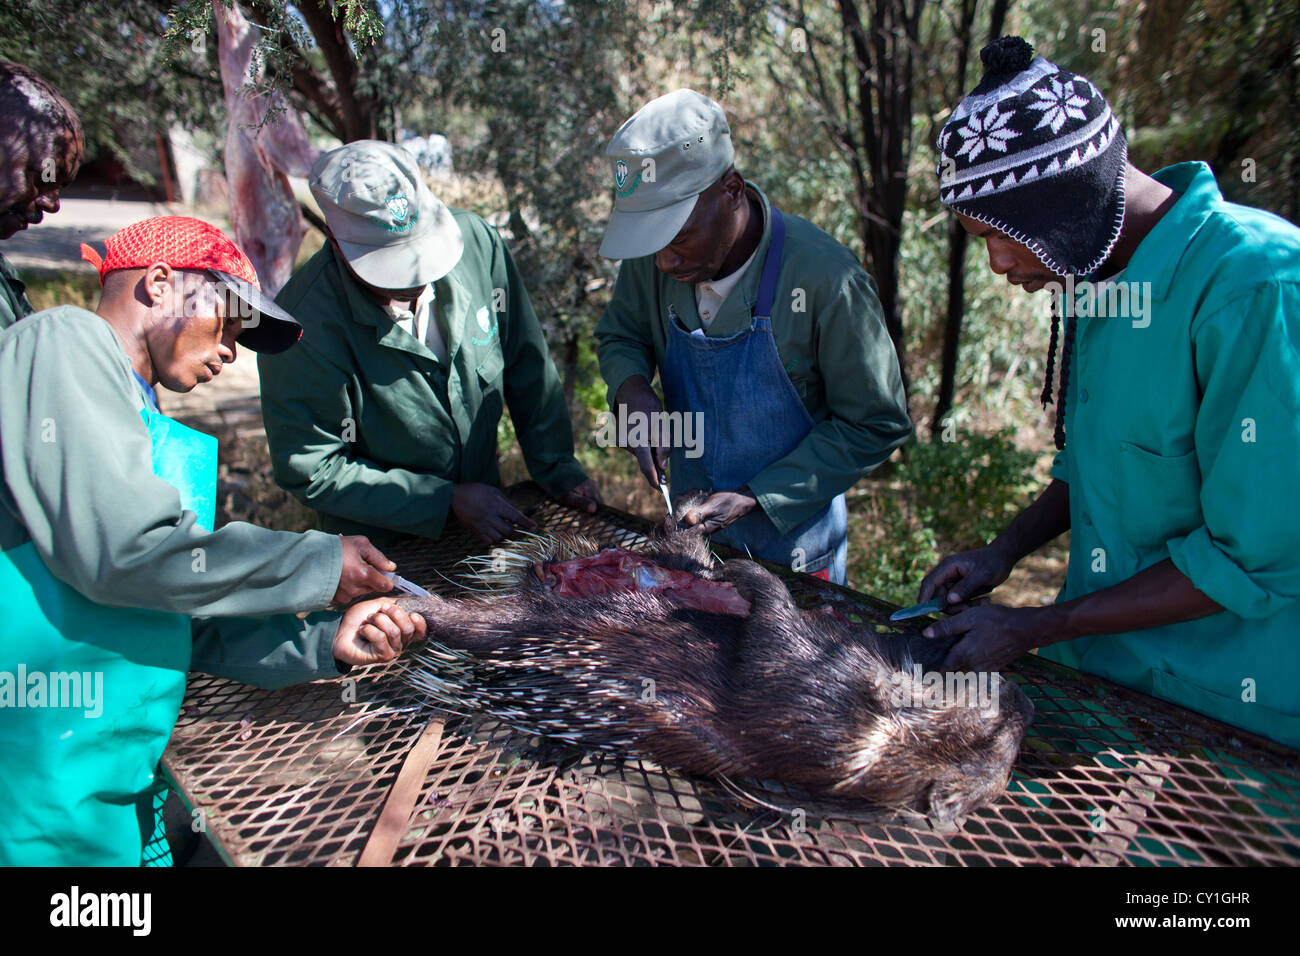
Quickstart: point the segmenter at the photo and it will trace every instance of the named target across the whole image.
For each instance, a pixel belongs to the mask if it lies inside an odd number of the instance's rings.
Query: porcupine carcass
[[[641,757],[689,774],[776,782],[815,796],[861,801],[876,810],[920,813],[944,824],[1002,794],[1033,710],[1015,684],[990,674],[995,691],[980,703],[945,680],[942,692],[916,686],[920,671],[936,667],[952,643],[871,632],[834,613],[800,611],[780,579],[750,560],[715,561],[701,532],[668,529],[671,520],[640,554],[560,537],[535,539],[534,552],[495,550],[513,584],[493,599],[401,598],[406,609],[419,611],[428,623],[428,640],[407,662],[406,677],[436,704],[457,712],[483,712],[523,731],[629,757]]]

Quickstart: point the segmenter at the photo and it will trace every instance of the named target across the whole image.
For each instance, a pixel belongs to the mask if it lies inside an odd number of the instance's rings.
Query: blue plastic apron
[[[744,485],[767,466],[790,453],[814,427],[812,421],[782,365],[772,332],[771,314],[777,288],[785,234],[783,215],[773,207],[771,233],[750,328],[725,339],[692,334],[685,330],[671,308],[666,349],[661,374],[667,411],[703,415],[699,458],[688,458],[682,448],[671,449],[670,480],[674,496],[690,489],[730,490]],[[811,574],[830,568],[830,580],[842,584],[846,581],[847,523],[845,499],[842,493],[790,532],[782,535],[760,507],[712,536],[715,540],[762,558]]]
[[[157,768],[180,709],[192,652],[191,619],[181,614],[97,605],[51,574],[30,541],[0,554],[0,590],[7,608],[0,638],[0,682],[8,675],[9,698],[0,694],[0,865],[171,865],[160,814],[167,791]],[[146,401],[140,412],[150,431],[154,472],[179,490],[182,508],[196,512],[199,525],[211,529],[215,512],[216,440],[159,414],[150,388],[141,382]]]

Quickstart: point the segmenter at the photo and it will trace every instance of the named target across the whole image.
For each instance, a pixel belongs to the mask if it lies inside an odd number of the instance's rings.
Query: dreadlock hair
[[[1062,350],[1060,378],[1058,387],[1054,442],[1057,450],[1063,449],[1065,444],[1065,419],[1066,399],[1072,350],[1075,336],[1075,318],[1072,308],[1066,318],[1064,342]],[[1051,402],[1051,388],[1054,372],[1060,322],[1060,302],[1064,301],[1064,294],[1052,294],[1051,299],[1051,329],[1045,379],[1040,398],[1043,409]]]
[[[1056,353],[1058,348],[1060,317],[1057,297],[1053,294],[1051,298],[1051,327],[1044,384],[1040,396],[1041,406],[1045,409],[1052,401],[1051,391],[1054,378]]]

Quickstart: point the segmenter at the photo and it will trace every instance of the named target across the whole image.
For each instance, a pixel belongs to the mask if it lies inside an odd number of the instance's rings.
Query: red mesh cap
[[[153,217],[133,224],[120,230],[105,241],[107,255],[102,259],[90,246],[82,245],[82,257],[96,267],[102,281],[110,271],[128,268],[144,268],[156,262],[163,262],[175,269],[209,269],[228,273],[258,286],[258,281],[254,267],[239,247],[222,232],[206,222],[190,217]]]
[[[257,351],[273,353],[285,350],[301,338],[302,330],[298,322],[262,292],[254,267],[240,248],[217,228],[196,218],[170,216],[149,218],[125,227],[105,240],[106,254],[103,258],[90,246],[81,244],[82,258],[97,269],[102,283],[107,274],[118,269],[144,268],[156,262],[163,262],[177,270],[206,270],[244,304],[244,324],[237,341]]]

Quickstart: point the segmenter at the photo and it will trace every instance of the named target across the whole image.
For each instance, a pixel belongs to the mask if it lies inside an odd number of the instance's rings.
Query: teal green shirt
[[[814,426],[790,453],[765,467],[748,483],[768,518],[784,533],[800,524],[890,456],[912,433],[896,355],[885,327],[875,284],[850,251],[809,221],[787,213],[785,246],[772,318],[774,340],[781,361]],[[622,262],[612,298],[597,327],[598,356],[611,407],[620,385],[634,374],[652,381],[665,356],[670,305],[688,330],[701,329],[693,285],[679,282],[655,268],[653,255]],[[764,232],[751,264],[710,323],[706,335],[727,338],[749,327],[770,236],[770,205],[765,195],[751,184],[764,207]]]
[[[445,333],[450,363],[444,365],[358,285],[328,244],[295,273],[276,298],[305,327],[302,341],[281,355],[259,355],[262,409],[276,482],[320,514],[322,528],[343,533],[364,533],[380,544],[400,532],[438,538],[448,517],[453,483],[473,482],[500,485],[496,437],[501,413],[508,407],[529,474],[553,496],[566,494],[587,477],[574,457],[571,425],[563,388],[521,278],[501,237],[476,214],[452,209],[465,241],[462,258],[447,276],[434,283],[437,319]]]
[[[1187,162],[1160,171],[1155,178],[1182,195],[1137,248],[1121,277],[1125,284],[1138,283],[1144,306],[1119,317],[1079,315],[1066,404],[1067,445],[1054,462],[1053,476],[1069,483],[1072,534],[1067,580],[1059,600],[1067,600],[1117,584],[1166,558],[1226,611],[1200,620],[1117,635],[1089,637],[1047,647],[1041,654],[1300,748],[1300,392],[1300,228],[1274,215],[1224,201],[1208,166]]]
[[[33,309],[25,294],[26,286],[10,263],[0,253],[0,332],[31,313]]]
[[[194,513],[182,510],[177,490],[153,474],[150,433],[139,415],[142,400],[127,357],[109,324],[93,312],[65,306],[36,313],[0,334],[0,551],[31,542],[49,571],[97,604],[195,614],[192,668],[269,687],[338,675],[331,648],[339,614],[321,611],[302,621],[289,612],[323,608],[332,599],[342,568],[342,551],[337,537],[317,532],[293,535],[234,521],[212,532],[196,526]]]

